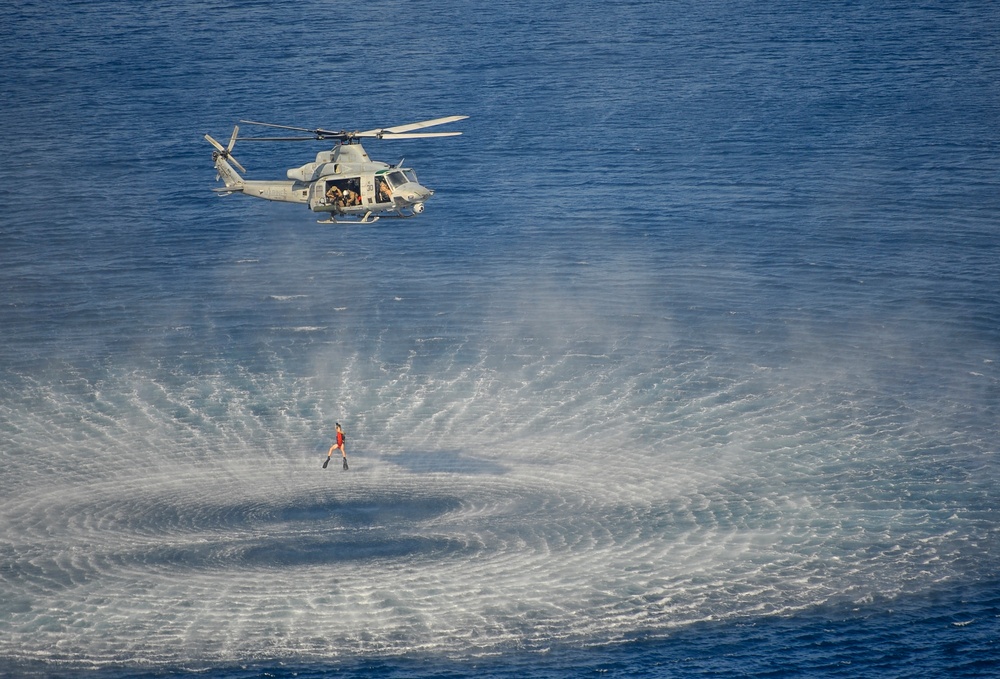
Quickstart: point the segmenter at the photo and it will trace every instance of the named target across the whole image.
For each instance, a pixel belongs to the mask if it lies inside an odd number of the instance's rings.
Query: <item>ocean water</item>
[[[1000,43],[996,3],[984,2],[464,2],[62,2],[13,1],[0,25],[3,156],[0,171],[0,673],[11,676],[120,677],[518,676],[795,676],[976,677],[994,674],[1000,657]],[[372,158],[409,164],[435,193],[422,216],[367,225],[321,225],[305,207],[217,195],[206,132],[224,141],[240,117],[306,127],[369,129],[461,113],[460,138],[365,143]],[[249,178],[281,178],[325,146],[236,143]],[[344,424],[351,469],[320,469],[336,422]]]

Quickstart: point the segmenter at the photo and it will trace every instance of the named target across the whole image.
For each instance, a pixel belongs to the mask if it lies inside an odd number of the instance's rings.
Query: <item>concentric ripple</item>
[[[630,359],[603,354],[542,356],[524,366],[525,382],[493,370],[489,351],[475,365],[454,364],[446,351],[432,378],[402,369],[397,380],[378,385],[377,402],[393,401],[397,418],[354,424],[366,437],[350,448],[351,470],[321,469],[325,442],[306,443],[305,432],[322,429],[323,396],[306,381],[218,374],[152,378],[134,370],[62,386],[29,379],[3,398],[7,477],[2,513],[3,654],[25,658],[86,659],[89,663],[231,661],[253,656],[302,658],[415,651],[492,653],[502,648],[542,648],[557,642],[603,643],[707,620],[786,614],[826,604],[871,605],[992,568],[988,549],[996,537],[982,504],[992,493],[974,438],[943,425],[951,416],[916,412],[914,396],[898,402],[848,389],[850,377],[833,373],[809,382],[759,366],[721,378],[710,356],[624,377]],[[359,378],[341,399],[363,401],[368,382]],[[291,401],[316,404],[299,412],[260,406]],[[497,437],[511,421],[529,423],[514,437]],[[587,423],[563,423],[575,409],[587,414]],[[605,388],[610,379],[631,385]]]
[[[620,3],[402,2],[367,12],[328,2],[250,3],[6,3],[0,33],[3,151],[0,167],[0,673],[30,665],[42,676],[111,667],[110,675],[202,668],[290,662],[345,674],[374,658],[458,659],[470,675],[484,657],[549,657],[582,650],[586,672],[600,671],[587,651],[685,637],[702,659],[688,674],[797,674],[767,662],[790,648],[798,667],[845,676],[901,660],[923,671],[918,646],[940,646],[942,668],[994,669],[1000,541],[1000,190],[1000,85],[995,2],[707,3]],[[422,216],[367,224],[319,224],[306,207],[217,195],[207,132],[224,141],[236,118],[368,130],[454,114],[466,115],[453,138],[365,142],[373,159],[411,164],[436,193]],[[323,148],[239,142],[234,151],[252,179],[279,178]],[[350,470],[322,466],[336,421],[345,424]],[[935,631],[882,651],[904,634],[892,611],[910,611]],[[844,642],[823,625],[830,611],[851,611]],[[624,653],[623,675],[650,658],[642,649]]]

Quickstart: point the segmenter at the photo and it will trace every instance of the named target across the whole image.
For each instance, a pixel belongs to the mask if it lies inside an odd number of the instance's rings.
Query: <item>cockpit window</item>
[[[413,170],[409,169],[397,170],[393,171],[387,175],[389,181],[395,189],[405,183],[419,183]]]

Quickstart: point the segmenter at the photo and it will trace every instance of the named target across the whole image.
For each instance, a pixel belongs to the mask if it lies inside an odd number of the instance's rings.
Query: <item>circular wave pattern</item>
[[[341,363],[347,379],[335,398],[372,415],[355,423],[364,443],[349,446],[352,470],[320,469],[325,443],[314,441],[329,406],[317,384],[275,371],[274,377],[178,370],[157,377],[138,370],[60,385],[25,379],[18,394],[4,394],[4,427],[10,434],[2,522],[4,656],[102,663],[232,662],[255,657],[326,658],[381,653],[489,654],[512,648],[538,650],[560,643],[607,643],[703,621],[790,614],[826,604],[871,605],[991,572],[994,535],[986,503],[993,492],[974,430],[948,429],[955,413],[920,411],[917,394],[898,401],[850,387],[854,377],[832,372],[808,381],[761,366],[726,374],[710,356],[675,358],[656,371],[606,353],[551,352],[523,362],[522,381],[494,369],[492,350],[466,366],[438,344],[406,359],[393,382],[366,378],[363,361]],[[363,405],[393,403],[393,418]],[[509,422],[522,422],[517,436],[504,433]],[[421,361],[433,362],[433,370],[410,370]]]
[[[886,638],[847,625],[848,653],[832,652],[823,628],[826,611],[857,610],[859,619],[907,609],[981,646],[946,666],[995,659],[998,496],[1000,272],[995,11],[988,3],[916,3],[790,3],[732,12],[727,4],[639,2],[559,5],[502,3],[454,3],[449,22],[408,2],[405,27],[383,13],[339,12],[332,40],[329,3],[292,13],[279,3],[157,4],[68,3],[53,14],[43,3],[17,3],[4,16],[3,112],[11,121],[0,181],[0,663],[63,668],[233,666],[284,657],[321,667],[404,654],[465,659],[700,634],[699,621],[719,621],[703,644],[744,637],[753,662],[790,644],[802,667],[856,661]],[[236,112],[288,124],[375,126],[466,113],[459,138],[368,149],[380,160],[406,155],[438,195],[420,219],[319,227],[300,207],[212,196],[211,150],[199,134],[225,135]],[[241,143],[236,153],[256,178],[277,177],[315,152]],[[346,423],[351,471],[319,468],[337,420]],[[979,594],[973,615],[933,600],[942,591]],[[391,31],[395,58],[371,62],[371,32]],[[316,97],[345,79],[366,84],[364,96]],[[772,633],[744,633],[764,616]]]

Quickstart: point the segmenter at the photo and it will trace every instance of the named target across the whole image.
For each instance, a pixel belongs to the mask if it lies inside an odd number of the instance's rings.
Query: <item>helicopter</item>
[[[219,195],[228,195],[236,193],[268,200],[304,204],[316,213],[329,213],[329,218],[318,223],[372,223],[383,217],[408,218],[424,212],[426,201],[434,192],[419,183],[413,170],[402,165],[402,159],[395,165],[371,160],[359,140],[363,138],[386,139],[400,139],[457,136],[462,132],[418,132],[414,131],[462,120],[469,116],[456,115],[397,126],[360,131],[313,129],[240,119],[239,123],[306,133],[312,136],[264,137],[239,137],[240,126],[236,124],[226,147],[206,133],[204,137],[214,148],[213,159],[218,178],[224,182],[224,186],[212,189]],[[231,153],[237,141],[313,141],[337,141],[332,150],[317,153],[314,161],[286,171],[287,180],[247,180],[237,170],[247,175],[246,169]]]

